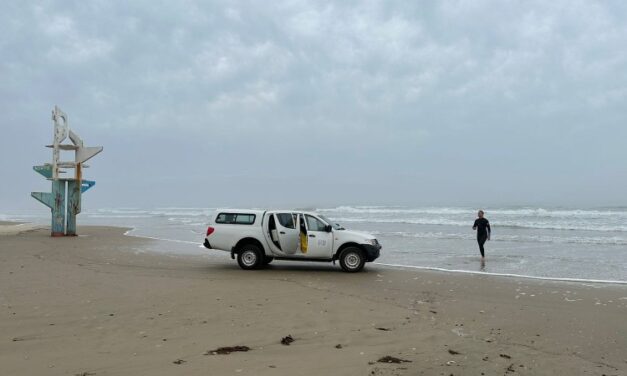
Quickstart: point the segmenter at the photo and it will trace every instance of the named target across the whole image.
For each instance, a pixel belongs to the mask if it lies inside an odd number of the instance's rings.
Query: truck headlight
[[[377,239],[369,239],[371,240],[367,240],[366,242],[371,245],[376,246],[380,244],[378,242]]]

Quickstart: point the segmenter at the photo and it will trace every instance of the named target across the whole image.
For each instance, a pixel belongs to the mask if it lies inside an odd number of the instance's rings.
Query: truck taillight
[[[208,236],[212,234],[215,230],[213,227],[209,226],[207,229],[206,236]]]

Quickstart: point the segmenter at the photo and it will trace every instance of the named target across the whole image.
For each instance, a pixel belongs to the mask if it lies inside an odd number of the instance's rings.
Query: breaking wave
[[[627,245],[627,238],[623,237],[583,237],[579,236],[571,237],[547,236],[539,235],[506,235],[496,235],[491,238],[491,241],[502,242],[549,243],[572,244],[607,245],[618,245],[620,246]],[[475,234],[450,233],[438,232],[393,232],[371,231],[370,233],[376,236],[387,237],[413,238],[420,239],[449,240],[473,240],[476,238]]]
[[[612,232],[627,232],[627,209],[623,208],[603,209],[547,209],[539,208],[497,209],[485,210],[487,215],[494,227],[520,229],[565,230]],[[435,207],[419,208],[385,207],[369,206],[365,207],[342,206],[331,209],[318,209],[323,213],[339,222],[353,223],[392,223],[422,225],[457,226],[469,226],[475,218],[476,209],[464,208],[439,208]]]
[[[555,209],[533,208],[521,208],[517,209],[505,208],[502,209],[496,208],[494,209],[486,209],[486,213],[495,216],[499,216],[503,215],[508,216],[546,218],[585,218],[616,217],[627,218],[627,208],[589,209]],[[474,215],[477,210],[472,208],[436,207],[414,208],[379,206],[341,206],[334,208],[327,208],[317,209],[321,212],[329,212],[363,214],[396,214],[400,215],[413,214],[444,215]]]

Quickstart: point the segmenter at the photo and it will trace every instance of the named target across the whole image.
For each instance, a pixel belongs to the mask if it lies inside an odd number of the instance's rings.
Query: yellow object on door
[[[301,232],[300,235],[300,248],[302,253],[307,253],[308,243],[308,239],[306,233]]]

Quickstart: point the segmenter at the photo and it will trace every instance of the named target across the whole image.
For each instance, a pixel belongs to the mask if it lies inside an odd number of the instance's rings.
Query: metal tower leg
[[[71,236],[76,236],[76,217],[81,211],[81,181],[71,180],[73,181],[68,181],[67,198],[68,202],[67,207],[67,220],[66,235]]]

